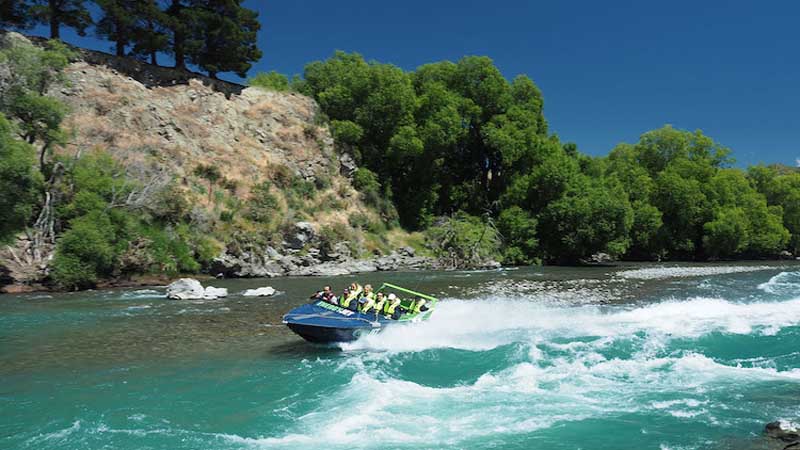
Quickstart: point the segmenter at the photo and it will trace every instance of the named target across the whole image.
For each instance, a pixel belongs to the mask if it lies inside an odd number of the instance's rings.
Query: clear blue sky
[[[275,70],[289,74],[301,73],[305,63],[330,56],[336,49],[359,52],[369,59],[395,64],[409,70],[425,63],[475,54],[490,56],[507,78],[526,73],[541,87],[545,97],[545,110],[551,129],[565,141],[576,142],[582,151],[594,155],[606,154],[618,142],[634,142],[642,132],[668,124],[685,129],[699,129],[732,149],[740,165],[777,162],[797,166],[800,148],[800,1],[563,1],[535,2],[531,1],[407,0],[400,2],[377,2],[373,0],[299,1],[245,1],[248,7],[259,10],[262,27],[258,40],[264,55],[252,70]],[[111,44],[90,39],[78,39],[71,33],[64,33],[66,41],[107,50]]]

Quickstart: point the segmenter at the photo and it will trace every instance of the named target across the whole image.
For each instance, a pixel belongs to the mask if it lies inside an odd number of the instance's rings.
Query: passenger
[[[368,284],[364,286],[363,292],[363,296],[359,300],[359,308],[362,313],[366,313],[367,312],[374,307],[376,296],[372,289],[372,285]]]
[[[356,311],[358,304],[357,300],[361,294],[363,290],[359,283],[352,283],[347,291],[347,294],[342,298],[341,305],[342,307]]]
[[[401,316],[402,311],[400,307],[401,301],[394,293],[390,293],[387,298],[384,305],[383,312],[386,318],[388,318],[397,320]]]
[[[409,307],[409,312],[412,314],[417,314],[421,312],[427,311],[429,309],[426,304],[428,302],[424,299],[420,298],[416,298]]]
[[[379,292],[376,294],[376,298],[373,310],[375,313],[377,315],[382,313],[384,306],[386,302],[386,297],[383,292]]]
[[[311,299],[318,300],[322,300],[335,305],[338,305],[338,299],[332,291],[330,286],[324,286],[322,291],[319,291],[315,294],[311,296]]]

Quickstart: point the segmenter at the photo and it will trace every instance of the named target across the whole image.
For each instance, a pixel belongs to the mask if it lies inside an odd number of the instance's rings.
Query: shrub
[[[268,180],[254,186],[250,198],[247,203],[247,217],[251,220],[261,223],[269,223],[279,209],[278,199],[271,192],[271,184]]]
[[[467,268],[481,265],[489,260],[498,259],[500,255],[501,241],[498,233],[491,223],[484,222],[479,218],[460,212],[453,216],[445,219],[439,224],[428,229],[426,233],[428,245],[436,256],[445,260],[450,267],[457,268]]]
[[[67,289],[83,289],[93,287],[99,277],[110,275],[116,254],[114,243],[116,236],[116,231],[108,215],[100,212],[93,212],[71,221],[71,228],[62,235],[57,244],[55,256],[53,260],[51,274],[56,283]]]
[[[268,72],[261,72],[248,79],[248,85],[251,86],[267,90],[280,91],[278,92],[288,91],[290,88],[289,78],[285,75],[274,71]]]

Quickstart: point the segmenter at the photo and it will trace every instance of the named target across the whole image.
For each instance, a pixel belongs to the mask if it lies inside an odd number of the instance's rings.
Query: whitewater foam
[[[750,334],[755,328],[763,334],[774,335],[785,327],[800,324],[800,298],[781,302],[737,303],[715,298],[699,297],[681,301],[674,300],[632,307],[573,306],[569,307],[552,307],[528,301],[497,298],[482,301],[446,300],[440,302],[434,315],[428,322],[390,327],[380,334],[367,336],[353,343],[342,344],[342,348],[347,351],[371,349],[395,352],[413,352],[438,348],[452,348],[476,351],[484,351],[515,342],[528,342],[539,337],[551,342],[555,338],[570,339],[581,337],[591,337],[601,340],[643,334],[662,339],[694,338],[716,332],[734,334]],[[565,345],[586,345],[580,342],[571,342]]]
[[[800,294],[800,271],[795,272],[782,272],[774,276],[768,281],[759,285],[758,284],[758,289],[770,294],[779,295],[795,295]]]

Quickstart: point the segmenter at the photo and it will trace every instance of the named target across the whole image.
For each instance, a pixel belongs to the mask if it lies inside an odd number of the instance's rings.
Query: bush
[[[57,284],[63,288],[70,289],[83,289],[93,287],[99,277],[110,275],[116,254],[114,243],[116,236],[116,231],[108,215],[98,212],[93,212],[71,221],[71,228],[62,235],[57,244],[55,256],[51,268],[51,276]]]
[[[261,72],[248,79],[248,85],[254,87],[261,88],[267,90],[277,91],[281,92],[290,90],[290,85],[288,77],[286,75],[273,71],[268,72]]]
[[[538,241],[536,237],[537,220],[527,212],[516,206],[504,210],[500,213],[497,224],[500,232],[504,240],[504,261],[509,264],[529,264],[537,260],[535,254],[538,247]]]
[[[316,188],[314,183],[303,179],[297,176],[292,182],[290,188],[290,194],[300,199],[309,200],[314,198],[316,192]]]
[[[33,147],[26,143],[15,139],[11,135],[11,126],[2,114],[0,114],[0,243],[10,238],[27,224],[39,199],[39,194],[43,181],[41,175],[34,170],[35,156]]]
[[[363,198],[366,203],[372,206],[378,206],[381,202],[380,189],[381,191],[381,185],[376,174],[368,169],[362,167],[356,170],[353,177],[353,186],[362,193]]]
[[[439,224],[430,228],[426,232],[428,245],[436,256],[445,260],[450,267],[457,268],[468,268],[482,265],[488,261],[500,258],[501,240],[498,232],[491,224],[483,221],[479,218],[461,212],[444,220]]]
[[[279,205],[277,197],[271,193],[271,184],[268,180],[254,186],[250,198],[247,203],[247,217],[251,220],[261,223],[269,223],[279,210]]]

